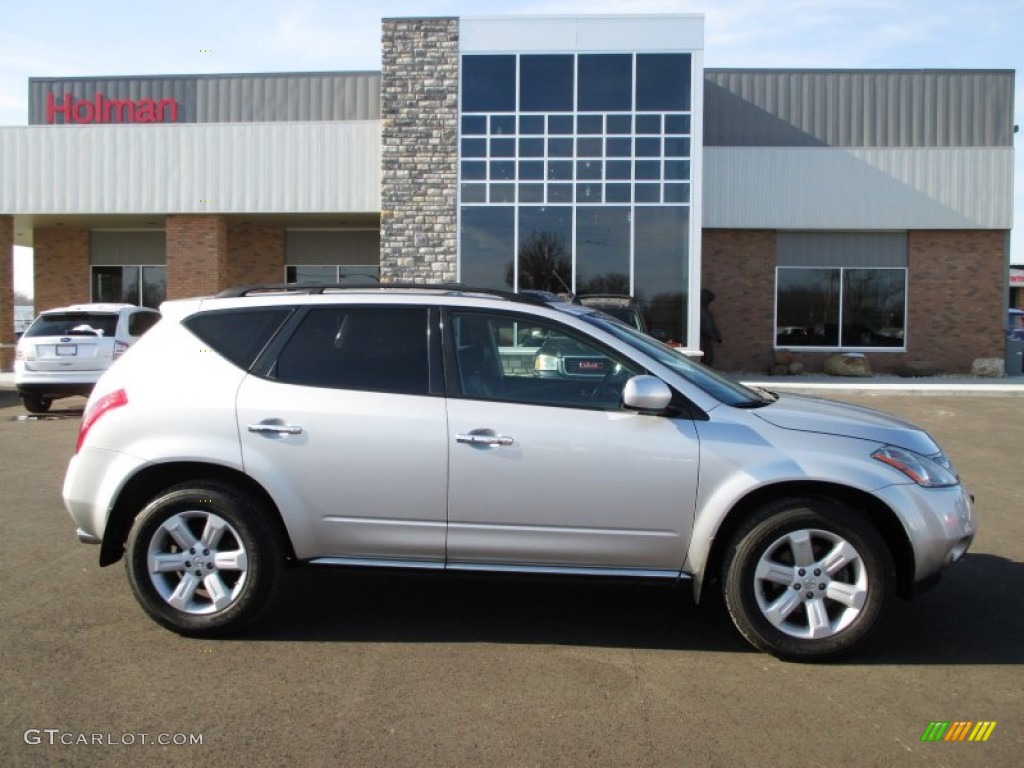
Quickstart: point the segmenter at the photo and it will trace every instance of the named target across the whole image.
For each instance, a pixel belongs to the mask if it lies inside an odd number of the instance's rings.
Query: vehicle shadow
[[[49,411],[39,414],[33,414],[24,409],[20,398],[16,390],[10,389],[0,389],[0,409],[11,408],[17,408],[21,410],[15,412],[13,418],[19,420],[40,420],[78,418],[82,416],[87,399],[83,397],[70,397],[56,401]]]
[[[693,603],[688,582],[677,586],[534,577],[518,578],[484,575],[349,571],[324,568],[288,570],[278,599],[257,625],[246,632],[246,639],[259,641],[418,642],[536,644],[688,651],[755,652],[734,629],[719,599],[698,607]],[[974,553],[949,571],[938,587],[910,601],[895,600],[884,625],[871,643],[841,663],[857,665],[933,665],[1024,664],[1024,564],[992,555]]]

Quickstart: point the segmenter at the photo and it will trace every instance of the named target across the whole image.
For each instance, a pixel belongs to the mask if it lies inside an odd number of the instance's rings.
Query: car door
[[[245,470],[270,491],[286,519],[298,557],[360,562],[375,561],[443,567],[446,523],[447,439],[444,393],[431,394],[427,309],[420,307],[314,307],[295,321],[294,330],[261,375],[248,375],[240,387],[236,402]]]
[[[607,350],[573,329],[515,313],[452,312],[446,322],[449,370],[449,520],[447,555],[449,568],[500,567],[534,569],[565,568],[602,572],[642,569],[663,576],[680,571],[692,525],[697,485],[699,443],[691,420],[630,412],[619,407],[622,388],[630,376],[644,372],[639,365]]]

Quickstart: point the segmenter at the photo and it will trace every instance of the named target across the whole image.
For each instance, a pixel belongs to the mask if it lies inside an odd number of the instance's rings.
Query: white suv
[[[755,646],[786,658],[821,660],[855,647],[875,627],[893,593],[908,597],[965,554],[976,532],[971,500],[937,444],[924,431],[891,416],[839,403],[753,390],[732,382],[625,324],[582,305],[456,287],[304,288],[236,289],[211,298],[166,302],[163,320],[100,379],[87,406],[62,493],[83,541],[100,544],[101,566],[125,558],[129,582],[140,604],[158,623],[183,634],[205,636],[237,631],[265,608],[287,562],[343,566],[640,578],[690,582],[697,599],[719,587],[736,626]],[[556,337],[573,345],[577,368],[561,372],[546,365],[536,339]]]
[[[40,314],[21,336],[17,344],[14,370],[16,387],[26,409],[32,413],[48,412],[53,400],[74,395],[88,395],[101,374],[161,318],[156,310],[127,304],[94,303],[74,305],[48,310]]]

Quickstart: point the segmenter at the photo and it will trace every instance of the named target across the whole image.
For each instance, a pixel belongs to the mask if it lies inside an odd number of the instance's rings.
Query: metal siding
[[[205,123],[232,122],[330,121],[380,120],[380,75],[376,73],[328,73],[314,74],[202,77],[198,84],[198,121]]]
[[[374,212],[380,210],[380,127],[377,121],[350,122],[255,123],[166,126],[121,125],[0,128],[0,153],[6,170],[0,179],[0,210],[4,213],[115,213]],[[17,158],[15,168],[10,168],[6,158]]]
[[[1009,70],[963,71],[817,71],[733,70],[705,69],[705,146],[787,146],[874,147],[992,147],[1013,145],[1014,72]]]
[[[164,231],[114,231],[92,230],[90,234],[90,263],[94,265],[158,265],[166,263],[166,239]]]
[[[380,230],[288,230],[285,235],[285,262],[290,266],[323,265],[354,265],[377,264],[380,259]]]
[[[905,268],[908,262],[908,251],[907,236],[905,232],[803,232],[783,231],[778,233],[776,242],[777,266],[793,267]]]
[[[70,94],[76,99],[93,100],[97,91],[109,99],[129,100],[173,98],[178,104],[178,123],[196,123],[197,108],[196,103],[197,84],[195,78],[177,76],[157,77],[64,79],[34,78],[29,79],[29,125],[44,125],[46,112],[46,93],[53,92],[55,101],[61,102],[65,94]]]
[[[874,148],[704,148],[704,228],[827,229],[1008,229],[1012,226],[1013,148],[882,149]]]

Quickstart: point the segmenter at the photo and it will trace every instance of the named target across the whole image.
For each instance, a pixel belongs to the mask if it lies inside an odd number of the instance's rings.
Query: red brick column
[[[284,283],[285,247],[285,233],[282,227],[251,226],[233,227],[228,230],[228,266],[227,271],[229,286],[262,283]]]
[[[713,291],[717,297],[711,306],[715,320],[724,340],[715,350],[715,367],[722,370],[741,372],[765,372],[771,367],[773,359],[774,323],[774,295],[776,252],[776,232],[767,230],[726,230],[704,229],[702,233],[702,286]]]
[[[13,330],[14,318],[13,306],[14,302],[13,261],[13,216],[0,216],[0,371],[7,371],[11,370],[14,354],[12,349],[6,346],[14,343],[14,334]]]
[[[200,214],[177,214],[166,216],[167,299],[171,299],[214,294],[229,286],[228,270],[227,224],[224,216]]]
[[[44,310],[76,303],[86,303],[91,299],[90,250],[90,233],[88,229],[54,226],[35,229],[33,237],[34,245],[34,305],[36,314]]]
[[[912,231],[908,233],[908,284],[907,359],[932,361],[943,372],[969,372],[974,358],[1003,358],[1005,353],[1004,314],[1006,283],[1005,231],[981,231]]]

